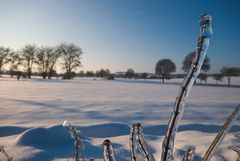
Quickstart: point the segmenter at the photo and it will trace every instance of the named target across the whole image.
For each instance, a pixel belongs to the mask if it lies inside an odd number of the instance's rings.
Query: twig
[[[218,134],[215,138],[210,146],[206,152],[202,160],[203,161],[209,161],[216,150],[223,140],[226,135],[230,129],[233,123],[237,118],[240,111],[240,105],[238,105],[228,118],[225,123],[221,129],[218,133]]]
[[[141,126],[141,124],[139,123],[135,124],[133,124],[132,127],[130,135],[130,145],[131,157],[132,161],[134,161],[138,159],[136,150],[137,151],[143,156],[138,156],[146,161],[154,161],[154,158],[151,152],[150,153],[150,149],[145,140],[144,137]]]
[[[0,146],[0,153],[4,153],[2,154],[6,157],[7,161],[12,161],[13,158],[9,156],[7,152],[5,151],[3,146]]]
[[[210,37],[211,37],[212,33],[211,23],[212,19],[210,15],[203,15],[200,20],[200,35],[197,44],[196,50],[195,57],[192,63],[190,71],[189,71],[187,76],[184,80],[180,89],[180,92],[176,100],[172,113],[170,120],[169,120],[167,132],[164,139],[162,146],[162,152],[161,161],[169,161],[173,160],[173,156],[174,144],[175,136],[177,132],[178,128],[178,124],[182,117],[184,111],[185,103],[187,97],[189,93],[194,82],[200,73],[201,67],[205,58],[207,49],[208,49]]]
[[[75,161],[78,161],[80,157],[80,153],[79,148],[83,146],[84,146],[83,142],[78,135],[78,133],[79,131],[69,123],[68,122],[69,131],[70,129],[69,133],[70,133],[72,138],[74,142],[75,148]],[[64,127],[67,127],[67,121],[65,120],[63,124]]]
[[[194,157],[195,153],[195,149],[196,150],[194,146],[190,146],[192,147],[189,147],[183,158],[183,161],[192,161]]]
[[[116,161],[115,156],[114,149],[113,148],[110,140],[106,139],[103,143],[103,156],[105,161]]]

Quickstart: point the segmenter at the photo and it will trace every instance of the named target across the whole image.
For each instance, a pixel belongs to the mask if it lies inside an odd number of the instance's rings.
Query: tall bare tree
[[[1,47],[0,48],[0,73],[1,75],[3,65],[7,64],[9,62],[9,58],[8,58],[10,51],[10,49],[9,48]]]
[[[48,75],[48,79],[52,79],[51,78],[54,74],[55,73],[56,75],[56,70],[54,70],[54,67],[57,61],[61,56],[61,52],[57,46],[53,51],[49,60]]]
[[[135,76],[135,73],[133,69],[132,68],[128,68],[126,72],[124,77],[130,79]]]
[[[231,76],[239,76],[240,74],[240,68],[234,67],[223,67],[220,72],[225,76],[228,78],[228,86],[232,85],[231,84]]]
[[[169,76],[169,74],[176,71],[176,65],[169,59],[161,59],[163,60],[159,60],[156,64],[155,71],[156,74],[160,75],[163,83],[164,83],[165,78]]]
[[[30,45],[25,45],[22,49],[21,51],[22,55],[23,64],[26,68],[27,70],[27,74],[28,78],[31,78],[32,70],[35,59],[35,57],[37,53],[37,49],[36,45],[32,45],[28,44]]]
[[[187,55],[186,56],[183,62],[182,63],[183,67],[182,65],[182,69],[185,73],[186,72],[191,68],[191,64],[195,56],[195,52],[192,52]],[[210,71],[210,60],[206,55],[206,59],[205,57],[203,64],[201,68],[202,71],[207,72],[209,69]]]
[[[215,74],[212,75],[214,76],[212,76],[215,81],[216,79],[216,83],[217,85],[220,80],[221,82],[223,78],[223,74],[219,73]]]
[[[62,54],[63,62],[63,67],[66,71],[64,79],[71,79],[71,74],[72,70],[81,66],[81,62],[80,60],[83,53],[82,49],[74,44],[72,44],[62,43],[59,48],[59,52]]]
[[[21,65],[21,59],[19,55],[19,53],[12,51],[9,53],[9,58],[10,70],[10,74],[12,78],[14,74],[18,69],[19,65]]]
[[[50,59],[54,50],[54,48],[50,47],[42,47],[40,48],[39,48],[37,53],[36,55],[36,59],[35,61],[37,65],[38,63],[39,72],[41,72],[43,79],[47,79],[46,78],[48,71],[50,63]]]

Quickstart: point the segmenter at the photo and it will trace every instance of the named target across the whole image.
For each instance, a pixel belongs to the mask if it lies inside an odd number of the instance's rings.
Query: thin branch
[[[192,147],[189,147],[183,158],[183,161],[193,161],[194,156],[195,154],[195,150],[196,150],[194,146],[190,146]]]
[[[188,95],[194,82],[200,73],[201,67],[205,58],[207,49],[208,49],[209,43],[210,38],[212,34],[211,23],[212,18],[208,15],[203,15],[200,20],[200,34],[196,49],[195,57],[192,63],[190,71],[189,71],[187,76],[184,80],[180,89],[180,92],[176,100],[172,113],[170,120],[169,120],[167,132],[164,139],[162,146],[162,152],[161,161],[172,161],[173,159],[173,155],[175,136],[177,132],[178,128],[178,124],[182,117],[184,110],[185,106],[185,102]]]
[[[215,138],[210,146],[206,152],[202,160],[203,161],[209,161],[218,147],[221,143],[226,135],[230,129],[233,123],[237,118],[239,114],[240,110],[240,105],[238,105],[228,118],[225,123],[221,129],[218,133],[218,134]]]
[[[103,156],[105,161],[116,161],[115,156],[114,149],[113,148],[110,140],[106,139],[103,143]]]
[[[6,160],[7,161],[12,161],[13,158],[9,156],[7,152],[5,151],[3,146],[0,146],[0,155],[1,153],[5,156]]]
[[[138,159],[136,158],[141,158],[145,160],[146,161],[154,161],[154,158],[150,150],[150,149],[145,140],[141,126],[141,124],[139,123],[135,124],[133,124],[132,127],[130,137],[131,156],[132,161],[134,161]],[[136,156],[138,155],[137,150],[141,156]]]

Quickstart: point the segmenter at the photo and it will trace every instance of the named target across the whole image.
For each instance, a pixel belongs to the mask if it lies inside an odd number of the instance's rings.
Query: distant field
[[[72,156],[73,150],[71,139],[61,125],[65,119],[79,128],[86,141],[86,145],[81,156],[92,157],[102,161],[102,152],[101,145],[105,138],[109,138],[113,143],[118,161],[130,161],[128,141],[131,124],[138,122],[143,125],[145,133],[154,153],[155,158],[159,160],[160,156],[162,139],[165,134],[169,117],[179,89],[179,83],[183,80],[169,80],[166,84],[162,84],[159,80],[128,80],[120,79],[113,81],[87,78],[71,80],[56,80],[28,79],[19,81],[9,78],[0,78],[0,145],[4,145],[6,150],[14,159],[28,161],[59,160]],[[187,101],[185,111],[177,137],[176,144],[176,158],[180,160],[180,153],[182,156],[188,145],[196,145],[198,161],[202,156],[231,111],[240,103],[240,87],[214,86],[210,84],[215,84],[215,80],[209,79],[206,85],[195,85],[192,90]],[[234,135],[240,133],[240,118],[238,118],[229,134],[217,152],[213,159],[215,161],[221,161],[224,157],[229,159],[229,161],[235,161],[238,154],[230,150],[228,146],[240,143]],[[232,84],[236,86],[240,85],[240,78],[232,78]],[[225,80],[221,84],[228,82]]]

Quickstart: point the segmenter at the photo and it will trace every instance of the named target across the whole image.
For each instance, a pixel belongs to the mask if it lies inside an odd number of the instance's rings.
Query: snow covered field
[[[138,122],[142,124],[145,135],[157,161],[160,159],[161,147],[162,141],[166,131],[167,125],[175,99],[179,90],[179,83],[170,83],[162,84],[154,81],[118,80],[112,81],[87,79],[65,80],[45,80],[37,79],[17,81],[12,79],[0,79],[0,143],[14,160],[35,161],[62,160],[73,156],[74,149],[71,138],[67,132],[61,125],[65,119],[81,130],[81,134],[85,141],[85,145],[81,155],[88,158],[92,157],[102,161],[102,142],[107,138],[112,141],[118,161],[130,161],[129,146],[129,136],[131,124]],[[186,107],[176,140],[175,150],[176,160],[180,160],[188,146],[193,145],[196,147],[196,154],[195,160],[200,160],[203,155],[232,110],[240,103],[240,87],[230,87],[205,85],[194,85],[186,103]],[[234,125],[215,155],[212,160],[219,161],[226,159],[230,161],[237,161],[237,153],[227,148],[231,145],[239,145],[240,141],[235,135],[240,133],[240,117],[234,124]],[[240,84],[240,79],[234,79],[235,84]],[[3,157],[0,153],[0,160],[3,161]]]

